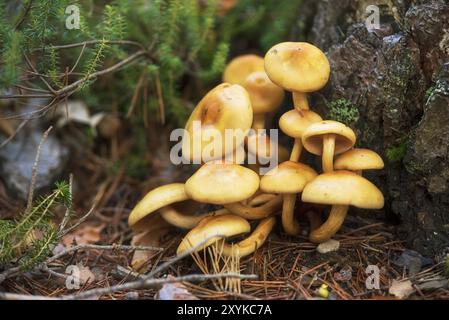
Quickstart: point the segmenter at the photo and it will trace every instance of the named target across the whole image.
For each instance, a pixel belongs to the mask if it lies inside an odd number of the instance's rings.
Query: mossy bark
[[[382,189],[386,197],[385,214],[399,218],[398,235],[408,241],[408,245],[425,254],[440,254],[449,244],[449,2],[440,0],[416,1],[388,0],[368,1],[342,0],[337,4],[328,0],[306,0],[303,5],[315,16],[299,25],[304,25],[295,40],[306,40],[324,49],[332,65],[331,79],[325,89],[312,95],[311,108],[329,116],[331,103],[340,99],[351,102],[358,110],[357,121],[345,121],[356,131],[358,139],[357,145],[370,148],[382,155],[386,163],[385,169],[377,172],[367,172],[366,176]],[[365,27],[366,7],[375,4],[380,8],[380,28],[370,31]]]

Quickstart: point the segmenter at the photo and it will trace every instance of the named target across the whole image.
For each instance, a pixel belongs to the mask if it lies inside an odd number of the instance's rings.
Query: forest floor
[[[164,159],[168,155],[161,148],[162,152],[153,154],[151,178],[142,183],[126,175],[124,166],[114,175],[107,175],[105,160],[89,152],[83,162],[72,166],[74,177],[74,208],[80,215],[71,220],[77,226],[61,239],[61,243],[53,249],[53,256],[39,267],[28,272],[17,272],[8,276],[0,285],[0,298],[13,299],[35,298],[100,299],[330,299],[449,299],[449,288],[444,262],[422,257],[416,252],[407,249],[402,242],[395,237],[395,226],[385,223],[384,215],[349,215],[343,227],[335,237],[341,243],[338,250],[323,254],[318,252],[315,245],[307,241],[308,224],[302,221],[303,235],[296,237],[287,237],[282,231],[278,223],[266,243],[252,255],[241,259],[225,259],[216,245],[203,253],[176,259],[175,251],[185,232],[175,228],[162,227],[153,230],[143,243],[133,243],[133,234],[126,222],[131,208],[144,193],[158,185],[171,181],[182,181],[188,173],[177,170],[173,171]],[[5,211],[17,213],[21,210],[2,188],[0,192],[0,202]],[[78,287],[69,286],[73,283],[68,266],[78,266],[80,282]],[[240,274],[239,278],[214,278],[213,274],[236,273]],[[94,203],[94,207],[87,219],[79,225],[79,219]],[[137,260],[140,264],[138,273],[130,268]],[[378,289],[368,286],[376,284],[376,269],[378,273]],[[154,223],[161,223],[157,216]],[[142,249],[135,245],[146,245]],[[416,258],[420,262],[416,268]]]

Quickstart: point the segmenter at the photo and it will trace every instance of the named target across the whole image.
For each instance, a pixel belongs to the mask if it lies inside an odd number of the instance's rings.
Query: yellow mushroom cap
[[[333,205],[350,205],[361,208],[370,209],[381,209],[384,205],[384,198],[382,193],[375,185],[365,178],[350,171],[341,170],[327,173],[320,175],[306,185],[302,193],[302,201],[310,203]]]
[[[184,158],[196,161],[216,159],[221,158],[225,155],[231,153],[235,148],[243,143],[245,137],[253,122],[253,114],[250,99],[248,93],[242,86],[223,83],[211,90],[198,104],[195,108],[187,121],[185,129],[188,134],[183,137],[182,152]],[[208,159],[203,159],[203,152],[214,146],[215,137],[219,140],[222,150],[214,150],[219,154],[214,154]],[[225,143],[226,137],[225,129],[232,129],[234,143]],[[200,151],[194,149],[196,145],[199,146]]]
[[[384,163],[381,157],[375,152],[371,150],[362,148],[355,148],[345,152],[337,157],[334,162],[334,168],[340,170],[349,170],[356,171],[360,170],[381,169],[384,167]]]
[[[265,70],[271,80],[278,85],[289,91],[304,92],[313,92],[318,90],[325,86],[328,81],[330,73],[330,65],[328,60],[324,53],[318,48],[308,43],[302,42],[284,42],[274,46],[269,50],[265,56]]]
[[[224,237],[230,237],[249,232],[251,228],[249,222],[243,218],[232,214],[223,215],[204,218],[197,226],[188,232],[181,242],[177,249],[177,256],[188,250],[198,245],[202,242],[209,238],[202,246],[198,247],[195,251],[199,251],[203,249]]]
[[[304,164],[291,161],[285,161],[265,174],[261,179],[260,188],[263,192],[272,193],[279,193],[283,194],[290,193],[298,193],[302,191],[307,184],[317,176],[317,174],[314,169]]]
[[[225,204],[242,201],[252,196],[259,189],[259,176],[254,171],[236,164],[216,163],[205,164],[186,181],[185,188],[186,193],[189,197],[198,202],[216,204]]]
[[[242,85],[248,92],[250,97],[251,102],[254,114],[261,114],[271,112],[277,109],[280,105],[284,97],[284,90],[272,82],[264,71],[259,71],[250,74],[245,80]]]
[[[146,216],[158,210],[163,207],[177,202],[184,201],[188,199],[188,197],[185,191],[184,184],[180,183],[173,183],[167,185],[161,186],[152,190],[145,195],[143,199],[139,201],[137,205],[132,210],[128,218],[128,224],[131,226],[136,225],[135,224]]]
[[[223,82],[243,85],[247,77],[252,73],[260,71],[264,71],[264,60],[262,57],[252,54],[248,54],[239,56],[230,61],[226,67],[223,74]]]
[[[282,131],[287,135],[293,138],[301,138],[304,132],[311,124],[322,121],[321,116],[314,112],[309,110],[302,110],[303,116],[296,110],[294,109],[285,113],[280,117],[279,122],[279,126]]]
[[[322,155],[323,136],[327,134],[335,134],[335,154],[339,154],[344,152],[350,149],[355,144],[356,138],[354,131],[350,128],[342,123],[336,121],[330,120],[323,121],[311,124],[304,132],[302,138],[302,142],[306,150],[313,154],[318,155]]]

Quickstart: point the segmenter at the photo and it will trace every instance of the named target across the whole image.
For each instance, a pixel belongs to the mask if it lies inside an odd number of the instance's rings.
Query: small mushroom
[[[274,226],[276,221],[275,217],[268,217],[259,222],[255,230],[246,238],[234,244],[230,244],[225,242],[225,240],[221,240],[222,242],[222,254],[226,256],[236,256],[240,258],[250,255],[263,245]]]
[[[205,243],[195,249],[195,252],[200,251],[210,245],[224,237],[226,238],[245,233],[250,232],[250,224],[243,218],[235,215],[228,214],[212,217],[206,217],[194,228],[188,232],[181,242],[177,249],[177,256],[205,241]]]
[[[333,161],[334,155],[342,153],[350,149],[355,144],[356,138],[355,134],[351,128],[339,122],[330,120],[326,120],[312,124],[306,129],[302,136],[302,143],[305,149],[311,153],[317,155],[322,155],[322,166],[324,172],[333,172]]]
[[[330,74],[330,65],[328,60],[324,53],[318,48],[308,43],[302,42],[284,42],[275,45],[265,54],[265,70],[271,80],[279,86],[293,93],[293,97],[294,107],[299,111],[309,109],[306,93],[317,91],[324,87],[328,81]]]
[[[265,129],[265,119],[267,113],[275,111],[281,104],[284,98],[284,90],[272,82],[264,71],[259,71],[250,74],[245,80],[242,85],[249,93],[254,115],[252,128],[257,130],[258,129]]]
[[[264,59],[258,55],[250,54],[246,54],[237,57],[231,60],[225,68],[223,75],[223,82],[225,83],[238,84],[243,86],[247,77],[251,74],[255,72],[265,71],[264,66]]]
[[[182,183],[174,183],[162,186],[161,186],[152,190],[145,195],[143,199],[139,201],[137,205],[132,210],[128,218],[128,224],[132,227],[138,222],[148,215],[164,207],[172,204],[178,202],[184,201],[189,199],[188,195],[186,194],[184,184]]]
[[[282,221],[283,227],[287,234],[296,235],[299,233],[299,225],[294,218],[294,209],[296,194],[302,192],[307,183],[314,179],[318,174],[310,167],[304,164],[291,161],[286,161],[270,171],[261,178],[260,188],[263,192],[283,194]]]
[[[299,161],[300,156],[302,151],[302,143],[301,139],[305,131],[311,124],[316,123],[322,121],[322,118],[316,113],[312,111],[303,111],[302,115],[294,110],[290,110],[282,115],[279,120],[279,126],[282,131],[287,135],[295,139],[294,145],[292,151],[290,155],[290,160],[295,162]]]
[[[338,170],[347,170],[354,171],[360,175],[361,175],[363,170],[383,169],[384,163],[381,157],[375,152],[371,150],[362,148],[355,148],[350,150],[343,153],[336,158],[334,164],[334,168]]]
[[[241,85],[232,85],[228,83],[224,83],[219,85],[207,93],[205,97],[200,101],[191,114],[186,124],[185,128],[187,135],[182,140],[182,151],[183,157],[197,163],[206,162],[217,159],[221,159],[226,155],[232,153],[237,147],[242,145],[247,134],[253,122],[253,114],[250,99],[246,90]],[[217,143],[221,148],[217,154],[203,156],[205,149]],[[225,143],[226,134],[225,129],[234,129],[234,144]],[[221,140],[215,142],[215,137]],[[241,130],[240,134],[237,130]]]
[[[185,184],[185,191],[188,197],[198,202],[216,204],[222,205],[245,200],[252,196],[259,189],[259,177],[254,171],[236,164],[218,163],[206,163],[189,178]]]
[[[340,228],[347,214],[348,206],[353,206],[366,209],[381,209],[384,205],[384,198],[380,190],[368,180],[350,171],[340,170],[321,174],[306,185],[302,193],[302,201],[310,203],[332,205],[327,221],[317,229],[311,231],[309,240],[314,243],[321,243],[330,239]]]

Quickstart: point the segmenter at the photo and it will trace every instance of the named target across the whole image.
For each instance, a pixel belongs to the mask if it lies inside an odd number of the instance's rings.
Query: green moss
[[[386,155],[387,159],[391,162],[397,162],[401,161],[404,157],[406,152],[406,147],[404,144],[400,144],[400,145],[392,147],[386,149]]]
[[[342,98],[330,102],[327,106],[329,110],[328,114],[328,118],[334,120],[344,123],[348,124],[353,123],[357,121],[359,117],[359,112],[357,107],[353,105],[352,101]]]
[[[389,162],[400,162],[405,156],[407,149],[408,138],[401,138],[398,144],[387,148],[386,151],[386,156]]]

